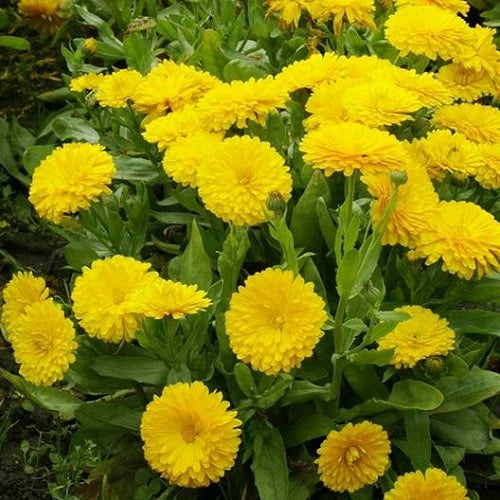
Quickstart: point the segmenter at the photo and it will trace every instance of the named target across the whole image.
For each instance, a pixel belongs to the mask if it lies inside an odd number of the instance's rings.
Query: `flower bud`
[[[407,181],[408,177],[405,171],[395,170],[391,172],[390,177],[393,184],[397,186],[404,185]]]
[[[436,375],[440,374],[443,370],[445,366],[445,361],[442,357],[438,357],[434,356],[426,359],[423,364],[425,369],[429,374]]]
[[[266,204],[267,209],[277,215],[282,215],[285,211],[286,207],[286,203],[282,195],[278,192],[274,191],[269,195],[267,199]]]
[[[97,49],[97,41],[93,38],[86,38],[83,43],[83,47],[86,52],[90,54],[93,54]]]

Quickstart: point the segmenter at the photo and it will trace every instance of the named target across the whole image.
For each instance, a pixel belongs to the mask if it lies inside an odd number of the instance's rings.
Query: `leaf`
[[[103,430],[107,428],[116,428],[132,432],[138,434],[143,410],[134,405],[125,401],[113,402],[104,402],[98,401],[83,404],[79,406],[75,413],[75,417],[81,422],[82,426],[99,430]]]
[[[424,471],[430,466],[431,452],[431,440],[429,415],[421,411],[412,410],[412,411],[405,412],[404,421],[406,437],[406,441],[408,445],[409,458],[414,469]]]
[[[66,260],[69,266],[75,270],[79,270],[83,267],[98,259],[99,255],[94,250],[84,243],[71,243],[64,248],[64,252]]]
[[[141,158],[135,158],[119,155],[114,158],[116,168],[116,172],[114,178],[118,180],[137,181],[142,181],[146,183],[151,183],[157,180],[160,176],[160,171],[153,165],[151,161]]]
[[[255,437],[253,448],[253,460],[251,466],[260,500],[287,500],[289,485],[287,460],[285,449],[282,438],[279,432],[276,428],[272,427],[264,434],[259,432]]]
[[[3,47],[15,50],[22,51],[26,51],[30,50],[31,46],[30,42],[26,39],[21,37],[3,35],[5,36],[0,36],[0,47]]]
[[[349,384],[357,395],[363,400],[367,400],[373,397],[380,399],[387,399],[389,392],[378,376],[376,369],[373,365],[366,365],[352,364],[348,363],[344,368],[344,373]]]
[[[363,365],[368,364],[379,366],[384,366],[392,363],[394,353],[394,349],[372,350],[368,350],[364,349],[354,354],[349,355],[348,358],[351,363]]]
[[[285,442],[287,449],[314,439],[325,436],[334,428],[335,420],[331,417],[318,413],[309,413],[311,414],[302,415],[294,422],[289,427],[285,428],[284,435]]]
[[[316,202],[316,211],[318,219],[320,230],[327,245],[329,251],[333,257],[335,256],[334,251],[335,247],[336,231],[337,231],[333,221],[329,213],[324,199],[321,196]]]
[[[51,145],[35,145],[30,147],[29,147],[24,151],[22,160],[25,168],[32,175],[34,170],[53,150],[55,148]]]
[[[404,410],[432,410],[440,406],[444,399],[443,394],[437,389],[430,385],[420,381],[410,380],[397,381],[394,385],[387,401],[393,407]]]
[[[446,470],[448,471],[460,464],[464,457],[465,453],[465,449],[463,448],[452,446],[440,446],[434,445],[435,448],[444,464]]]
[[[123,50],[128,67],[138,71],[143,75],[149,72],[154,63],[155,58],[154,54],[154,50],[149,39],[141,33],[133,32],[124,37],[123,44]]]
[[[131,380],[141,383],[155,385],[165,385],[167,378],[167,366],[160,360],[135,356],[106,355],[94,358],[88,365],[101,376],[111,377],[120,379]]]
[[[200,231],[194,218],[191,225],[191,233],[189,242],[181,258],[181,265],[180,282],[187,284],[196,284],[203,290],[208,290],[212,282],[212,273],[210,259],[206,253]]]
[[[432,434],[445,442],[475,452],[481,451],[488,446],[490,439],[490,431],[488,423],[475,411],[471,409],[466,409],[455,412],[430,416]]]
[[[68,391],[51,387],[40,387],[32,384],[20,377],[12,374],[0,368],[0,375],[14,385],[17,389],[36,404],[48,410],[55,411],[64,416],[71,416],[84,402],[74,396]]]
[[[248,366],[243,363],[237,363],[234,367],[234,375],[237,383],[242,392],[248,397],[256,393],[256,386],[254,378],[251,371]]]
[[[62,140],[74,139],[78,141],[83,141],[95,144],[99,142],[99,133],[89,125],[88,122],[83,119],[74,117],[61,117],[54,120],[52,127],[54,132],[59,139]]]
[[[360,260],[360,255],[356,249],[352,248],[346,252],[340,263],[337,273],[336,279],[337,281],[337,290],[340,297],[344,296],[349,297],[357,276]]]
[[[287,406],[293,404],[302,403],[311,400],[321,400],[328,401],[333,398],[332,390],[330,383],[323,386],[318,385],[306,380],[294,380],[290,390],[280,401],[281,406]]]
[[[438,382],[437,386],[444,395],[444,403],[438,408],[433,411],[433,413],[445,413],[460,410],[474,405],[486,399],[494,396],[500,392],[500,374],[485,370],[477,369],[461,377],[445,377]]]
[[[489,334],[497,336],[500,336],[500,313],[496,312],[480,310],[459,310],[443,313],[450,323],[450,327],[458,333],[479,334]]]

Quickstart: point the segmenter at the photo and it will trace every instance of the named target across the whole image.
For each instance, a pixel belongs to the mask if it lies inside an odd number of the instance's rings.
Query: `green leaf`
[[[422,411],[411,410],[405,413],[404,420],[406,439],[408,446],[408,451],[410,460],[414,469],[424,471],[430,466],[431,452],[431,440],[429,415]]]
[[[319,413],[310,413],[308,414],[302,415],[294,422],[285,429],[284,434],[285,443],[287,448],[293,447],[309,441],[315,439],[326,436],[334,427],[335,422],[333,418]]]
[[[53,150],[55,148],[51,145],[35,145],[26,149],[23,154],[23,164],[26,170],[32,175],[34,170]]]
[[[99,133],[89,125],[88,122],[83,119],[74,117],[61,117],[54,120],[52,127],[54,132],[59,139],[65,141],[63,140],[73,139],[79,141],[83,141],[91,143],[99,143]]]
[[[367,350],[365,349],[350,355],[349,354],[348,359],[351,363],[363,365],[367,364],[379,366],[384,366],[392,363],[394,353],[394,349],[372,350]]]
[[[311,400],[322,400],[327,401],[331,400],[333,396],[330,383],[322,386],[313,383],[306,380],[294,380],[290,390],[280,401],[281,406],[289,406],[287,405],[302,403]]]
[[[378,376],[375,366],[369,365],[352,364],[348,363],[344,368],[344,374],[349,384],[357,395],[363,400],[367,400],[373,397],[380,399],[387,399],[389,392]]]
[[[452,446],[439,446],[435,445],[435,448],[444,464],[446,470],[449,471],[459,465],[463,459],[465,455],[465,449],[463,448]]]
[[[123,43],[123,49],[128,67],[136,70],[143,74],[148,73],[153,65],[155,60],[154,51],[151,45],[151,42],[145,33],[134,32],[125,36]]]
[[[64,252],[66,260],[69,266],[75,270],[79,270],[83,267],[98,259],[99,255],[94,250],[84,243],[71,243],[64,248]]]
[[[167,368],[163,361],[144,357],[128,356],[120,356],[122,355],[110,356],[106,355],[97,357],[89,362],[89,367],[102,376],[135,381],[141,383],[155,385],[165,385],[167,378]]]
[[[119,155],[114,158],[116,168],[116,172],[114,178],[118,180],[137,181],[142,181],[146,183],[151,183],[158,180],[161,172],[154,166],[150,160],[139,158],[135,158]]]
[[[134,404],[125,401],[113,402],[104,402],[99,401],[82,404],[75,412],[75,417],[80,421],[82,425],[88,428],[92,428],[98,431],[108,428],[119,429],[128,432],[139,433],[140,425],[143,409]]]
[[[12,374],[0,368],[0,375],[15,386],[18,390],[31,400],[37,405],[46,409],[57,412],[63,416],[70,417],[84,402],[74,396],[68,391],[51,387],[42,387],[36,386],[18,376]]]
[[[479,334],[492,334],[490,335],[500,336],[500,313],[496,312],[480,310],[458,310],[444,313],[444,316],[450,321],[450,327],[458,333]]]
[[[440,406],[444,399],[443,394],[437,389],[430,385],[420,381],[407,379],[395,383],[387,401],[392,406],[404,410],[432,410]]]
[[[15,50],[22,51],[29,51],[31,46],[30,43],[27,39],[21,37],[13,36],[8,36],[0,36],[0,47],[3,47]]]
[[[445,377],[438,382],[437,386],[444,395],[444,402],[439,408],[435,409],[433,413],[445,413],[460,410],[474,405],[486,399],[494,396],[500,392],[500,374],[489,371],[477,369],[461,377]]]
[[[210,259],[206,253],[200,231],[194,218],[191,225],[191,231],[190,240],[181,258],[181,266],[180,281],[186,284],[196,284],[203,290],[208,290],[212,282],[212,273]]]
[[[202,62],[203,68],[222,80],[223,76],[224,68],[229,61],[229,59],[222,50],[222,39],[220,34],[216,31],[212,29],[203,30],[201,42],[196,52],[193,56],[193,60],[197,58]]]
[[[471,409],[465,409],[459,411],[431,416],[431,429],[434,436],[439,438],[445,442],[456,446],[461,447],[473,452],[479,452],[486,448],[490,442],[490,431],[488,423],[475,411]]]
[[[337,281],[337,289],[339,296],[344,296],[349,297],[357,276],[360,262],[360,255],[356,249],[352,248],[346,252],[340,263],[337,273],[336,279]]]
[[[253,447],[253,460],[251,466],[260,500],[286,500],[288,497],[288,492],[289,486],[287,461],[285,449],[282,438],[279,432],[275,427],[266,430],[265,434],[260,431],[255,437]]]
[[[234,375],[236,379],[238,385],[242,392],[248,397],[256,393],[256,386],[254,378],[251,371],[248,366],[243,363],[237,363],[234,367]]]
[[[327,247],[333,258],[335,257],[334,251],[335,247],[336,231],[337,231],[333,221],[329,213],[324,199],[320,197],[316,202],[316,211],[318,219],[320,230],[327,245]]]
[[[287,393],[290,389],[292,385],[293,379],[290,375],[286,374],[280,374],[275,380],[272,386],[259,395],[255,399],[255,406],[262,409],[267,409],[271,407]]]

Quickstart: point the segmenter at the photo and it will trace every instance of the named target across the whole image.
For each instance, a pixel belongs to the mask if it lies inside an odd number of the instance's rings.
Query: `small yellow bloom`
[[[467,491],[458,481],[454,476],[448,476],[444,471],[434,468],[430,468],[425,471],[425,474],[420,471],[408,473],[398,477],[393,489],[387,492],[384,496],[384,500],[468,500]]]
[[[466,50],[473,41],[472,30],[465,21],[451,12],[442,9],[436,6],[418,6],[402,8],[389,17],[385,24],[385,34],[390,43],[400,50],[402,57],[411,53],[427,56],[430,60],[436,60],[438,56],[446,60],[451,59]]]
[[[65,0],[19,0],[18,5],[19,12],[29,26],[33,27],[35,30],[52,35],[54,34],[61,25],[63,21],[61,14],[61,8],[65,5]]]
[[[74,92],[82,92],[85,90],[96,90],[99,85],[102,81],[104,77],[104,75],[100,73],[87,73],[87,74],[70,79],[69,88]]]
[[[65,317],[62,308],[50,299],[38,301],[27,307],[24,312],[15,323],[12,338],[12,345],[16,362],[20,364],[20,374],[27,380],[35,385],[48,386],[59,380],[62,380],[70,364],[76,360],[73,352],[77,347],[75,340],[75,332],[72,321]]]
[[[92,54],[96,51],[98,46],[97,42],[98,41],[94,38],[91,37],[84,40],[83,45],[84,49],[89,53]]]
[[[436,127],[452,129],[462,134],[471,141],[479,143],[487,142],[490,143],[496,143],[500,142],[500,110],[491,106],[476,104],[463,103],[445,106],[435,111],[432,122]]]
[[[96,200],[110,192],[109,185],[115,172],[113,158],[99,145],[83,143],[68,143],[56,149],[40,163],[34,172],[29,194],[29,199],[39,215],[55,223],[60,223],[64,215],[74,213],[81,209],[86,209]]]
[[[420,306],[404,306],[396,309],[397,312],[401,312],[411,315],[409,319],[399,322],[394,330],[378,340],[378,350],[394,349],[394,354],[392,362],[397,368],[411,368],[416,365],[418,361],[434,356],[445,355],[454,348],[455,338],[455,332],[448,327],[448,321],[440,317],[430,310]]]
[[[240,225],[255,225],[263,223],[269,219],[269,215],[266,211],[266,202],[270,194],[279,193],[284,200],[288,201],[291,195],[292,179],[288,168],[279,154],[270,144],[248,136],[235,136],[223,141],[217,148],[217,154],[208,160],[201,163],[197,173],[197,182],[201,198],[207,209],[225,221]]]
[[[2,323],[9,338],[11,338],[14,330],[14,326],[16,322],[25,312],[28,307],[36,302],[40,302],[47,299],[49,295],[49,291],[43,278],[39,277],[34,277],[31,272],[17,272],[7,284],[3,290],[3,296],[4,304],[2,308]]]
[[[292,369],[299,366],[304,359],[312,355],[314,348],[323,334],[321,329],[326,321],[325,305],[321,297],[316,294],[312,283],[306,283],[301,276],[296,276],[290,271],[283,271],[279,269],[267,269],[249,277],[231,298],[230,307],[226,314],[226,328],[232,350],[240,360],[251,364],[253,369],[274,375],[281,371],[288,372]]]
[[[176,319],[180,319],[187,315],[194,314],[205,309],[211,304],[211,300],[206,297],[206,292],[198,289],[197,285],[187,285],[158,277],[146,286],[140,287],[130,295],[130,300],[134,311],[145,316],[160,319],[166,316],[170,316]]]
[[[322,125],[333,124],[346,121],[348,120],[348,114],[342,99],[344,92],[352,86],[352,80],[345,79],[330,83],[325,82],[315,87],[313,92],[306,104],[306,111],[311,114],[303,123],[305,126],[306,130],[312,130]]]
[[[290,26],[297,27],[303,11],[306,11],[308,6],[314,0],[265,0],[268,14],[278,13],[280,20],[285,26]]]
[[[123,341],[128,342],[133,339],[143,320],[143,315],[136,311],[137,305],[130,299],[140,288],[150,286],[158,278],[158,274],[150,270],[150,264],[141,262],[129,257],[115,255],[115,256],[93,262],[90,267],[83,267],[81,276],[76,279],[72,295],[74,313],[83,329],[92,337],[98,338],[106,342],[119,343]]]
[[[459,53],[454,57],[454,61],[460,64],[466,68],[471,69],[477,72],[484,70],[494,79],[496,74],[496,67],[500,60],[500,53],[497,49],[494,39],[496,33],[495,29],[484,27],[478,25],[470,29],[472,36],[472,42],[467,46],[465,50]]]
[[[137,71],[128,69],[123,69],[104,76],[103,80],[98,85],[96,93],[96,98],[100,105],[104,107],[118,108],[122,108],[126,107],[128,102],[133,98],[137,89],[143,78],[141,74]]]
[[[144,455],[151,467],[172,484],[183,487],[194,488],[204,487],[213,482],[218,482],[234,465],[240,443],[241,428],[242,423],[237,417],[237,412],[229,409],[229,403],[223,399],[222,393],[216,391],[211,393],[203,383],[196,381],[191,384],[185,383],[177,383],[164,388],[161,396],[154,396],[153,401],[149,403],[142,417],[141,428],[141,436],[144,443]]]
[[[427,265],[431,265],[441,259],[443,270],[468,280],[476,274],[480,278],[494,270],[500,270],[500,225],[491,214],[473,203],[452,201],[448,202],[441,201],[433,217],[428,220],[427,228],[419,233],[415,249],[408,253],[410,259],[424,258]]]
[[[480,144],[479,147],[484,161],[480,168],[478,168],[475,174],[475,178],[481,185],[487,189],[500,189],[500,144],[496,144]]]
[[[217,134],[199,131],[185,137],[178,138],[175,143],[171,144],[164,157],[162,164],[165,172],[176,181],[186,186],[197,187],[197,175],[202,163],[207,163],[211,166],[213,162],[213,158],[217,153],[217,146],[221,144],[222,138]]]
[[[197,108],[203,122],[209,123],[213,131],[226,130],[235,125],[239,128],[246,128],[248,120],[264,125],[269,114],[285,107],[288,96],[287,91],[272,76],[256,80],[252,78],[246,81],[234,81],[222,84],[209,91],[198,103]]]
[[[327,124],[309,132],[305,135],[300,145],[300,149],[304,154],[304,160],[315,168],[323,169],[328,177],[335,172],[342,172],[347,176],[351,176],[356,168],[365,171],[389,171],[395,169],[403,170],[408,162],[408,156],[402,145],[396,138],[385,131],[370,128],[365,125],[347,122],[349,123]]]
[[[398,9],[399,8],[410,6],[434,6],[438,7],[442,9],[448,10],[456,14],[466,14],[469,10],[469,5],[466,0],[395,0],[395,3]]]
[[[494,85],[488,73],[483,70],[478,71],[466,68],[460,64],[452,63],[440,68],[437,77],[448,89],[453,97],[468,102],[474,101],[485,95],[494,93]]]
[[[357,424],[348,423],[339,431],[331,431],[321,445],[318,451],[319,457],[316,461],[320,477],[325,486],[336,492],[354,492],[367,485],[373,484],[378,478],[383,475],[389,463],[389,455],[391,451],[391,444],[387,433],[381,426],[368,421],[364,421]]]

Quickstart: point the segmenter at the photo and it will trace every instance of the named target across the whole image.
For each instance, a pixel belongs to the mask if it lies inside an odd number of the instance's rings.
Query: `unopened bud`
[[[395,171],[391,171],[390,177],[393,184],[397,186],[403,185],[407,182],[408,176],[407,178],[407,174],[405,171],[393,170]]]
[[[279,216],[285,212],[286,207],[286,203],[282,195],[278,191],[273,191],[268,197],[266,201],[266,206],[268,210]]]
[[[424,360],[424,369],[430,374],[435,375],[440,374],[443,370],[445,366],[445,360],[441,357],[431,357]]]
[[[93,38],[86,38],[83,43],[83,47],[89,54],[93,54],[97,49],[97,41]]]

